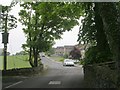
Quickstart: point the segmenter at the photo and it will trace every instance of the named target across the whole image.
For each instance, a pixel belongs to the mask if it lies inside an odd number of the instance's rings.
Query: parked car
[[[65,59],[63,63],[63,66],[74,66],[75,65],[73,60],[71,59]]]
[[[73,62],[76,64],[80,62],[79,60],[75,59],[73,59]]]
[[[42,57],[45,57],[45,55],[42,55]]]

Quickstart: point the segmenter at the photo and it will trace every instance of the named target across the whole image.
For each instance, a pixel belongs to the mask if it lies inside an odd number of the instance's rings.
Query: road
[[[74,66],[69,67],[71,66],[64,66],[63,67],[62,62],[57,62],[46,57],[42,57],[42,62],[45,66],[46,67],[45,71],[41,74],[39,74],[31,78],[27,79],[17,82],[5,87],[6,88],[84,88],[83,82],[84,78],[83,69],[82,71],[82,66],[78,65]]]

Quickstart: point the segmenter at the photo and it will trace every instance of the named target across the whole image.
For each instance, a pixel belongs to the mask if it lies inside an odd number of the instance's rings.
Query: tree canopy
[[[81,56],[81,54],[80,50],[76,47],[74,47],[72,51],[71,50],[70,55],[72,59],[76,59],[80,60]]]
[[[9,30],[16,28],[18,26],[16,24],[17,23],[17,18],[16,17],[14,17],[14,15],[11,15],[9,13],[12,10],[12,7],[14,7],[16,5],[17,2],[13,1],[11,2],[10,6],[3,6],[3,5],[0,5],[1,8],[0,15],[1,18],[0,21],[1,21],[0,32],[5,32],[5,31],[8,32]],[[7,30],[7,31],[6,31]]]
[[[25,28],[23,28],[23,29],[26,34],[28,38],[27,40],[27,44],[23,46],[28,46],[28,48],[33,48],[34,56],[36,56],[35,53],[35,51],[37,55],[39,52],[46,51],[54,44],[54,40],[56,39],[60,39],[62,34],[66,31],[70,31],[74,26],[79,24],[78,21],[78,20],[82,14],[81,10],[81,6],[80,3],[69,3],[57,2],[53,3],[49,2],[36,2],[28,3],[29,2],[21,4],[21,5],[24,9],[25,10],[21,10],[19,14],[20,16],[20,21],[24,26],[25,24]]]

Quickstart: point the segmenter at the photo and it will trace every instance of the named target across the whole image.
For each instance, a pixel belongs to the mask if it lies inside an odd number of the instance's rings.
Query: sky
[[[7,46],[8,46],[7,50],[12,54],[16,54],[14,53],[19,52],[23,50],[21,47],[23,43],[24,45],[26,41],[26,38],[24,32],[23,34],[22,27],[23,27],[19,21],[17,24],[17,28],[13,29],[9,31],[9,42]],[[79,26],[75,26],[72,30],[72,31],[67,32],[67,31],[63,33],[62,37],[63,38],[59,40],[55,40],[55,44],[56,43],[53,47],[68,45],[74,45],[78,44],[77,40],[78,38]],[[15,16],[15,17],[19,18],[18,11],[19,13],[20,7],[19,5],[16,5],[10,13],[10,14]],[[0,0],[0,4],[5,5],[10,5],[10,4],[12,0]],[[0,48],[3,48],[2,40],[2,36],[0,32]]]

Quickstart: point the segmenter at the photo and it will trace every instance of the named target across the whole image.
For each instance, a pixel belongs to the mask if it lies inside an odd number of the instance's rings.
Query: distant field
[[[8,56],[7,59],[7,69],[19,68],[30,67],[31,67],[28,61],[27,60],[28,56],[26,55],[18,55],[16,56]],[[0,56],[0,70],[3,70],[3,56]]]

